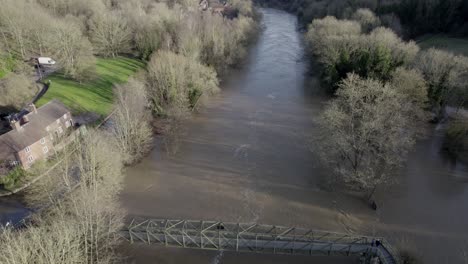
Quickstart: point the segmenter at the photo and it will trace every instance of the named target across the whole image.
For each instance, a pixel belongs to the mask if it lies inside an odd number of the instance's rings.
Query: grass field
[[[121,57],[116,58],[97,58],[96,69],[97,78],[89,82],[79,83],[73,80],[65,78],[62,74],[53,74],[45,79],[52,81],[49,89],[46,93],[38,102],[38,106],[43,105],[54,98],[59,100],[72,110],[73,113],[93,112],[105,116],[111,111],[113,100],[113,85],[126,82],[130,76],[134,74],[139,69],[145,66],[141,60]]]
[[[4,77],[10,72],[13,70],[16,64],[16,60],[12,58],[13,57],[0,55],[0,79]]]
[[[441,35],[433,35],[431,36],[426,36],[421,38],[417,41],[422,49],[427,49],[432,47],[449,51],[451,51],[457,54],[468,56],[468,39],[458,38],[454,38]]]

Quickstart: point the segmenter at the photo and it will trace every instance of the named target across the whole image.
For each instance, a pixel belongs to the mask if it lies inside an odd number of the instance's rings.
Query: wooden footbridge
[[[358,256],[364,264],[379,259],[378,263],[391,264],[398,263],[395,252],[385,240],[380,238],[353,235],[291,227],[276,226],[251,223],[231,223],[212,221],[146,219],[134,220],[121,232],[122,237],[132,243],[159,244],[167,246],[213,250],[278,254],[309,255],[325,255]]]

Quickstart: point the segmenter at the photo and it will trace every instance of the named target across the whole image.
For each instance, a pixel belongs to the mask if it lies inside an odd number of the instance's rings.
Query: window
[[[42,138],[40,141],[41,144],[45,144],[45,138]]]
[[[43,153],[45,154],[49,152],[47,151],[49,151],[47,146],[43,147]]]
[[[31,149],[29,145],[28,147],[25,148],[25,152],[28,153],[30,153]]]
[[[28,163],[32,163],[34,161],[34,157],[31,155],[32,156],[28,156],[28,157],[27,160],[28,158]]]

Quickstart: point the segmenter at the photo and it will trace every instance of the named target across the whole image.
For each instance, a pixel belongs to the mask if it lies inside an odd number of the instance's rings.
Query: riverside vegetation
[[[359,9],[348,19],[338,19],[332,16],[313,20],[309,26],[306,38],[311,52],[320,65],[322,84],[335,96],[327,106],[319,122],[324,131],[319,141],[321,149],[320,154],[344,183],[353,188],[365,192],[369,200],[379,185],[396,180],[395,170],[404,163],[407,154],[424,129],[424,122],[429,120],[428,112],[432,112],[434,121],[445,119],[447,106],[458,108],[463,107],[467,98],[467,84],[468,58],[445,51],[435,49],[421,50],[414,41],[405,42],[391,29],[382,26],[379,18],[368,9]]]
[[[299,20],[305,25],[309,24],[315,19],[327,16],[332,16],[342,19],[348,19],[356,15],[356,11],[363,8],[368,9],[377,15],[381,25],[390,28],[397,33],[409,37],[414,38],[426,34],[453,34],[466,37],[468,36],[468,18],[466,15],[468,11],[468,2],[463,0],[358,0],[332,0],[328,1],[316,0],[255,0],[260,3],[280,7],[295,13],[297,13]]]
[[[413,148],[415,142],[425,134],[427,122],[448,122],[446,133],[445,148],[462,160],[466,160],[468,134],[466,116],[454,114],[464,110],[468,96],[468,58],[446,49],[427,48],[423,50],[413,41],[406,41],[400,36],[413,36],[426,33],[455,32],[466,35],[466,19],[455,15],[459,10],[429,10],[430,14],[447,11],[447,16],[438,17],[429,23],[421,23],[426,20],[417,11],[412,21],[408,16],[392,14],[394,23],[389,23],[387,15],[377,15],[368,8],[350,9],[338,9],[337,17],[329,16],[327,11],[323,16],[315,13],[316,18],[310,23],[305,37],[309,50],[320,69],[322,86],[330,92],[331,98],[317,122],[323,131],[315,140],[320,158],[334,173],[334,177],[330,177],[331,186],[343,185],[359,193],[377,209],[374,194],[378,188],[398,181],[398,170],[405,164],[408,154]],[[414,252],[404,246],[400,250],[402,263],[420,263]],[[409,1],[397,1],[392,5],[402,12],[412,2],[414,7],[426,5],[429,1]],[[466,8],[466,2],[458,1],[431,1],[441,6]],[[323,2],[308,1],[318,10],[319,5],[338,4],[337,1]],[[428,28],[441,20],[452,21],[450,25]],[[382,12],[382,1],[361,1],[369,4],[376,3],[379,8],[373,8],[378,12]],[[402,19],[403,25],[399,21],[398,17]]]
[[[0,88],[2,113],[20,109],[34,94],[26,61],[30,56],[44,55],[53,57],[60,66],[60,72],[54,76],[62,89],[55,89],[56,96],[65,98],[78,92],[81,100],[74,100],[72,108],[76,114],[85,109],[104,115],[113,110],[112,125],[109,129],[89,129],[80,141],[65,151],[64,159],[57,168],[27,190],[26,198],[32,207],[45,208],[31,216],[24,229],[3,228],[0,238],[0,263],[114,263],[122,261],[115,249],[119,242],[117,233],[123,225],[125,214],[118,202],[117,196],[122,187],[122,166],[134,164],[151,148],[153,134],[151,124],[153,117],[175,119],[189,112],[199,98],[219,90],[218,76],[241,61],[246,52],[246,47],[256,31],[256,14],[250,1],[232,0],[228,2],[238,15],[230,20],[218,14],[199,11],[199,0],[164,1],[143,0],[121,1],[94,0],[84,1],[50,0],[20,1],[0,0],[0,55],[2,59],[0,65]],[[141,67],[129,80],[116,78],[95,79],[108,70],[106,64],[113,61],[123,70],[134,72]],[[96,89],[89,89],[89,83],[104,93],[95,96]],[[136,68],[129,64],[139,64]]]

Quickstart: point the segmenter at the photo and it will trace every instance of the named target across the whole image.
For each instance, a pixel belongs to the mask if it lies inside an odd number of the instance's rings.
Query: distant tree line
[[[450,33],[468,36],[468,2],[463,0],[332,0],[328,1],[320,0],[255,0],[259,3],[281,7],[298,14],[300,20],[305,24],[310,23],[313,19],[322,18],[328,15],[340,18],[349,18],[358,8],[368,8],[377,14],[385,24],[395,30],[403,25],[405,36],[412,37],[430,33]]]
[[[402,0],[401,2],[385,4],[377,8],[376,11],[380,14],[393,13],[397,15],[407,30],[408,36],[413,37],[429,33],[450,33],[464,36],[468,36],[468,2],[464,0]]]

